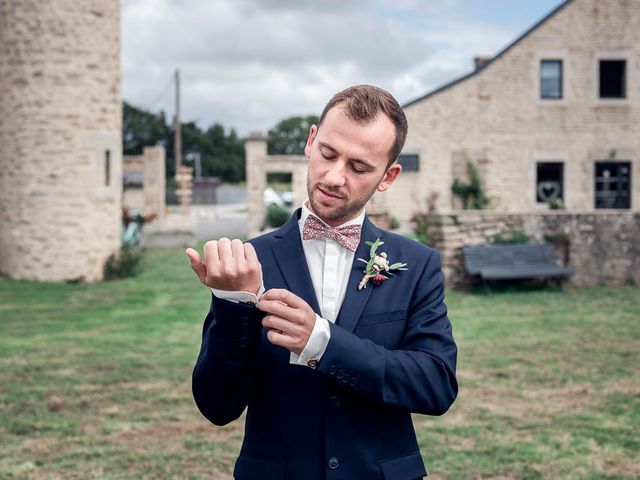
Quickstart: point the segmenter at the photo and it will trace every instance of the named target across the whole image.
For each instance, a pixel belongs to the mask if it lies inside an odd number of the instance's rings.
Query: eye
[[[331,160],[335,159],[335,155],[326,152],[321,150],[322,151],[320,151],[323,158],[327,160]]]
[[[366,173],[366,170],[358,167],[354,165],[351,165],[351,169],[356,173],[361,174]]]

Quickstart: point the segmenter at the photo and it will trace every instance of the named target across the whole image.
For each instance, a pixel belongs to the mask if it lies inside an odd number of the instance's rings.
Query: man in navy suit
[[[203,260],[194,249],[186,249],[193,269],[202,283],[212,288],[212,304],[204,323],[201,351],[193,372],[193,393],[198,408],[213,424],[224,425],[238,418],[247,409],[244,440],[234,471],[235,479],[279,480],[283,479],[414,480],[427,475],[411,419],[412,412],[438,416],[446,412],[458,394],[455,373],[457,350],[444,301],[444,282],[438,253],[425,245],[376,228],[367,218],[363,208],[375,191],[386,191],[402,170],[396,161],[406,139],[407,120],[399,104],[387,91],[362,84],[339,93],[326,106],[317,125],[311,127],[305,153],[309,158],[307,187],[309,199],[282,228],[247,242],[225,239],[205,243]],[[373,269],[357,259],[370,260],[371,242],[384,242],[375,253],[378,276],[361,286],[365,268]],[[396,270],[390,276],[386,266],[405,262],[407,270]]]

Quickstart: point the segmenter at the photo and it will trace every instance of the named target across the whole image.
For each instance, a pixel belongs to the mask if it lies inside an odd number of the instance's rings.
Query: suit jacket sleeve
[[[455,375],[457,348],[452,335],[452,328],[444,301],[444,279],[438,253],[433,250],[427,260],[411,300],[403,342],[398,350],[390,350],[367,339],[361,338],[338,325],[331,325],[331,337],[326,350],[317,368],[327,376],[335,378],[339,372],[351,379],[346,385],[355,391],[369,396],[386,404],[408,409],[414,412],[435,415],[443,414],[455,400],[458,388]]]
[[[212,296],[211,308],[204,322],[201,349],[192,376],[192,388],[195,401],[202,414],[216,425],[224,425],[238,418],[246,407],[252,382],[251,377],[252,367],[261,332],[261,320],[264,314],[251,305],[235,303]]]

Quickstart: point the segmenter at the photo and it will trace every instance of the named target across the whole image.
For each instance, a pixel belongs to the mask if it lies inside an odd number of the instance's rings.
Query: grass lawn
[[[136,278],[96,285],[40,284],[0,279],[0,479],[82,479],[229,478],[242,436],[242,420],[220,429],[201,418],[191,398],[190,373],[198,351],[202,322],[209,306],[209,293],[196,280],[181,249],[146,251],[143,273]],[[460,350],[459,363],[460,396],[449,413],[439,418],[415,416],[418,436],[431,478],[462,479],[485,478],[516,479],[562,478],[577,479],[628,479],[640,477],[640,287],[569,289],[562,294],[550,289],[496,291],[491,298],[479,293],[449,292],[447,301]]]

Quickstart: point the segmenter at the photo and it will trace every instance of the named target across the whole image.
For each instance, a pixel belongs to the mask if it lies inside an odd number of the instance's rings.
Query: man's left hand
[[[263,294],[255,307],[270,314],[264,317],[261,324],[268,329],[267,338],[272,344],[281,346],[299,355],[307,344],[316,322],[316,315],[312,308],[304,300],[287,290],[283,289],[270,289]]]

